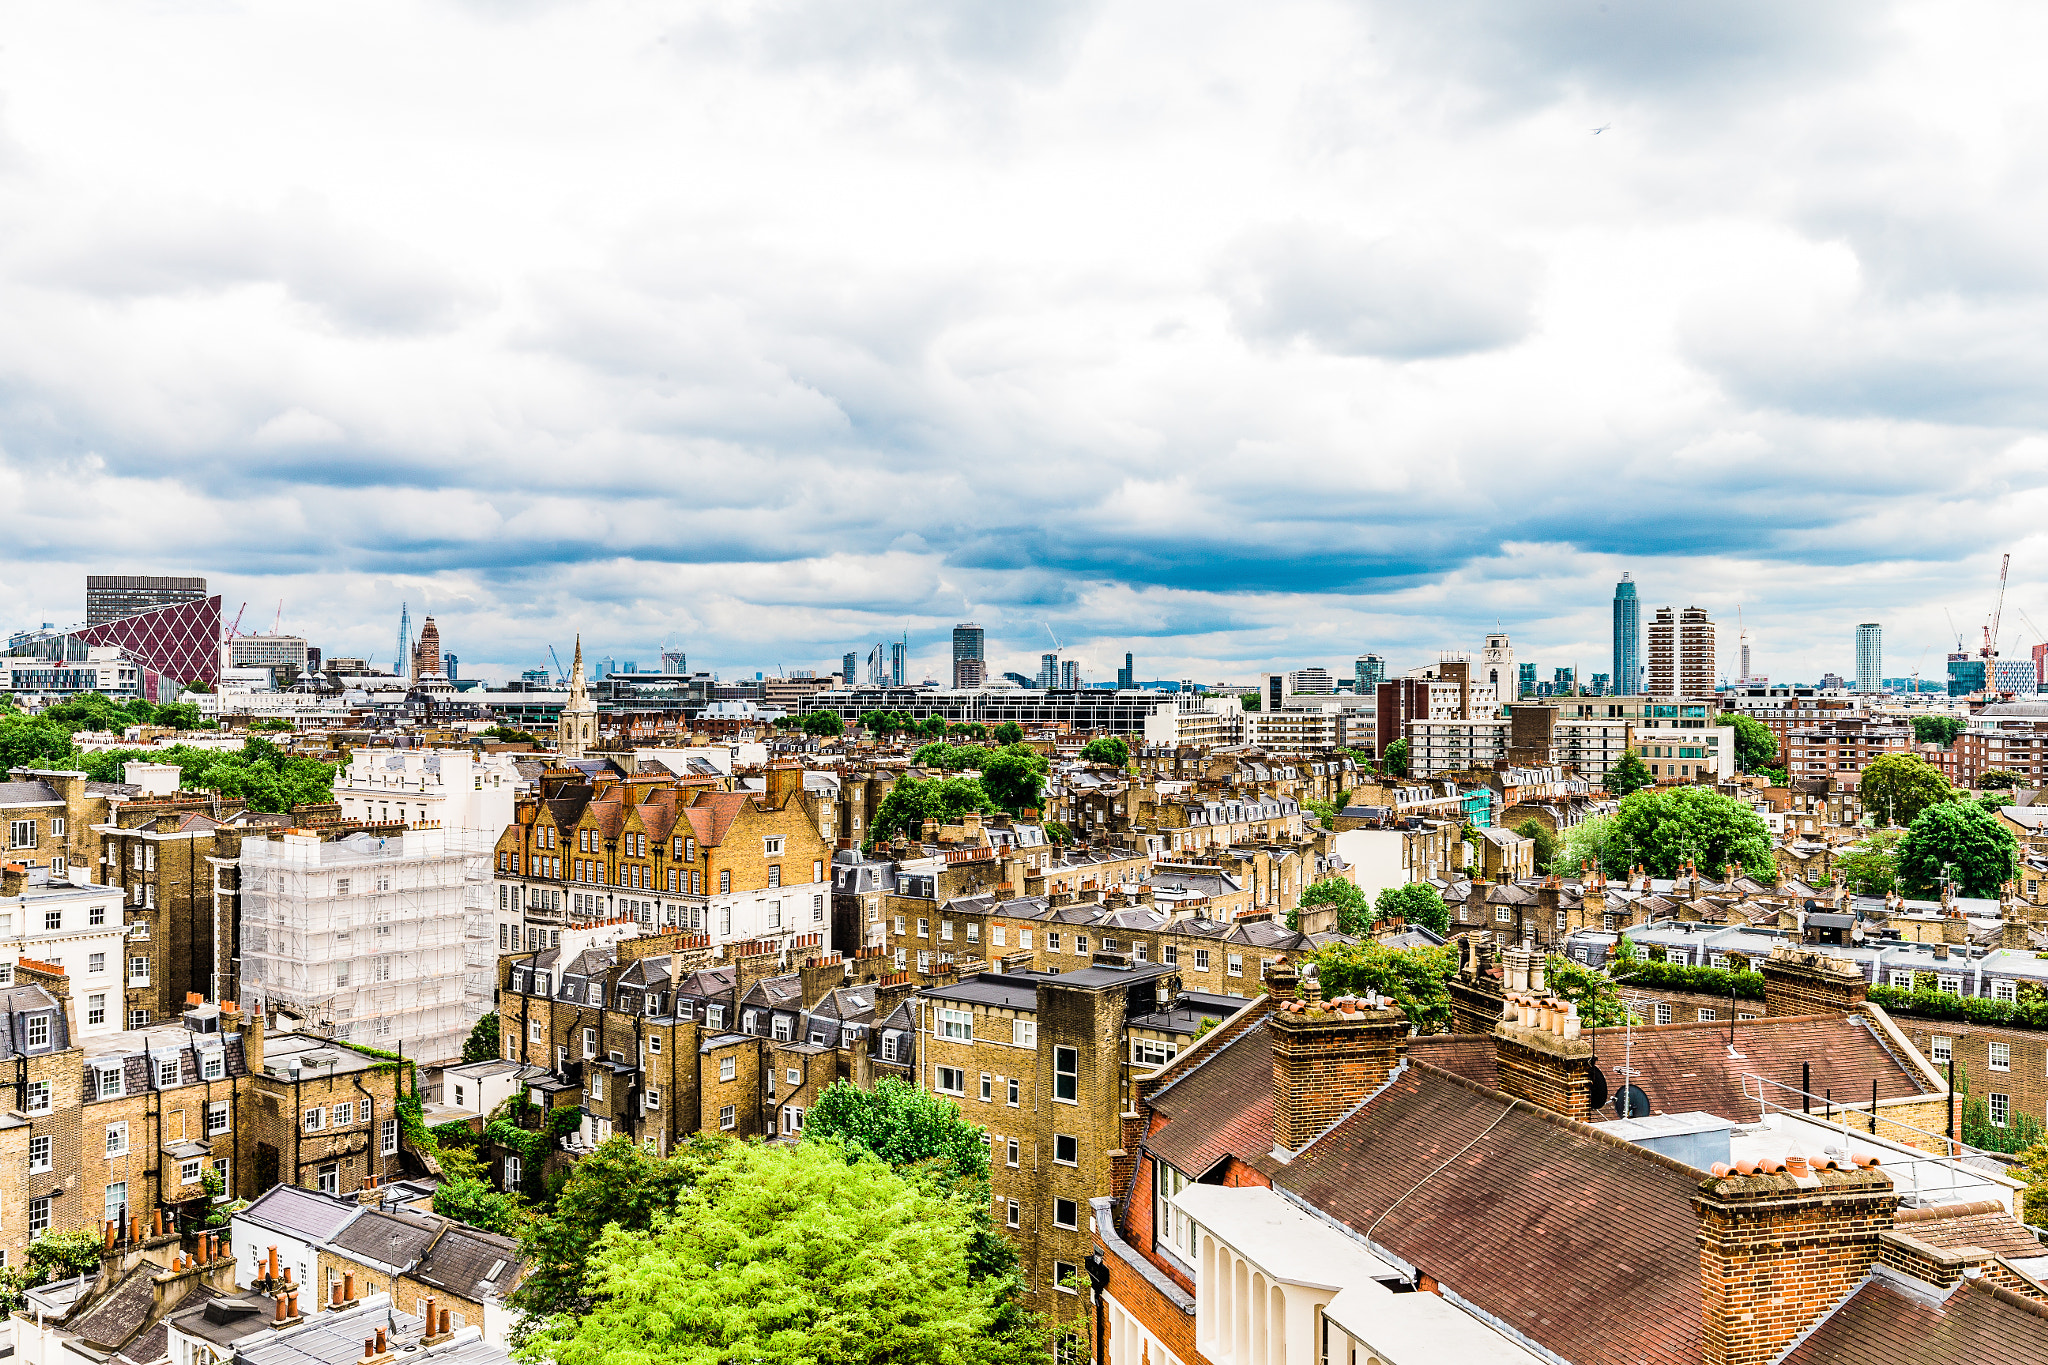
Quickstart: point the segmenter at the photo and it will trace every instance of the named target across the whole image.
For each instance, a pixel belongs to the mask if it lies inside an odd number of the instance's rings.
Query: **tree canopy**
[[[1513,832],[1522,837],[1529,839],[1534,843],[1533,856],[1534,867],[1538,873],[1546,874],[1551,870],[1558,846],[1557,837],[1552,831],[1532,817],[1524,820],[1512,828]]]
[[[1005,746],[1021,743],[1025,737],[1022,727],[1014,721],[1005,721],[995,727],[992,737],[998,745]]]
[[[181,745],[162,750],[114,749],[79,755],[72,764],[96,781],[119,782],[124,762],[138,760],[179,766],[182,788],[215,791],[228,798],[246,801],[256,811],[284,812],[297,805],[331,801],[335,765],[289,754],[264,740],[250,738],[240,751],[202,749]]]
[[[1371,907],[1362,890],[1347,878],[1332,874],[1316,880],[1302,892],[1295,915],[1290,917],[1290,927],[1298,927],[1299,911],[1325,906],[1335,907],[1337,931],[1346,934],[1362,934],[1371,927],[1373,917]]]
[[[1859,779],[1859,795],[1865,812],[1888,825],[1907,826],[1926,808],[1950,799],[1954,792],[1940,771],[1915,754],[1886,754],[1874,760],[1865,767]]]
[[[1903,837],[1903,832],[1895,829],[1873,831],[1868,837],[1835,859],[1835,871],[1844,885],[1854,894],[1883,896],[1897,889],[1897,846]]]
[[[1776,762],[1780,746],[1776,735],[1767,725],[1751,716],[1736,712],[1725,712],[1716,717],[1715,725],[1733,726],[1738,769],[1745,774],[1755,772]]]
[[[2007,791],[2027,785],[2027,780],[2019,774],[2009,770],[1993,768],[1982,771],[1977,775],[1974,784],[1975,788],[1982,791]]]
[[[1609,850],[1626,860],[1623,865],[1642,864],[1656,877],[1674,877],[1683,863],[1693,862],[1705,873],[1716,875],[1732,863],[1763,872],[1773,866],[1772,837],[1762,818],[1746,806],[1705,786],[1692,785],[1639,791],[1622,800],[1609,828]]]
[[[1450,946],[1406,949],[1394,949],[1368,942],[1355,944],[1329,943],[1309,956],[1318,966],[1322,996],[1326,1000],[1349,993],[1361,994],[1371,989],[1393,999],[1406,1013],[1409,1023],[1422,1033],[1445,1032],[1451,1024],[1451,1011],[1446,981],[1456,968],[1456,954]]]
[[[990,1171],[989,1151],[981,1126],[966,1122],[955,1104],[894,1077],[884,1076],[869,1090],[839,1080],[821,1091],[805,1118],[804,1140],[831,1140],[862,1149],[900,1170],[930,1164],[947,1185],[987,1185]]]
[[[1441,936],[1449,932],[1449,911],[1442,897],[1435,888],[1425,883],[1408,883],[1382,889],[1374,903],[1375,918],[1382,921],[1397,918],[1424,925]]]
[[[980,779],[962,777],[922,778],[906,775],[892,785],[868,827],[866,847],[871,847],[902,832],[913,838],[924,837],[924,825],[952,823],[971,810],[994,814],[997,809]]]
[[[1613,815],[1602,815],[1589,818],[1568,829],[1553,854],[1553,861],[1561,870],[1574,873],[1582,867],[1597,867],[1610,876],[1625,876],[1631,865],[1627,851],[1616,840]]]
[[[465,1063],[488,1061],[498,1058],[501,1048],[500,1037],[501,1029],[500,1018],[495,1010],[484,1014],[473,1027],[463,1045],[461,1059]]]
[[[1385,773],[1398,777],[1407,776],[1410,758],[1410,742],[1404,737],[1395,740],[1383,749],[1381,757],[1381,767]]]
[[[562,1365],[724,1365],[730,1361],[771,1360],[783,1365],[964,1365],[1021,1359],[1016,1338],[993,1330],[1004,1306],[1006,1282],[974,1279],[969,1268],[970,1217],[961,1203],[924,1190],[869,1153],[827,1140],[791,1145],[732,1144],[680,1194],[676,1210],[644,1233],[611,1226],[598,1238],[590,1260],[591,1307],[581,1313],[554,1317],[520,1349],[524,1360]]]
[[[813,737],[830,738],[843,735],[844,723],[838,712],[820,709],[804,713],[799,719],[799,725],[804,733]]]
[[[987,795],[998,807],[1017,817],[1041,805],[1043,784],[1049,772],[1049,761],[1044,755],[1020,743],[1008,744],[990,753],[981,768],[981,784]]]
[[[1083,761],[1108,765],[1121,769],[1128,765],[1130,756],[1129,744],[1122,738],[1115,736],[1103,736],[1091,740],[1082,748],[1080,756]]]
[[[1909,895],[1924,897],[1936,895],[1945,876],[1953,879],[1961,896],[1997,898],[2004,883],[2017,875],[2017,846],[2015,835],[1995,815],[1974,802],[1949,801],[1927,807],[1914,818],[1897,850],[1897,877]]]
[[[1603,780],[1603,786],[1611,794],[1618,798],[1627,796],[1646,787],[1654,785],[1654,777],[1635,749],[1631,747],[1625,749],[1619,761],[1611,767]]]
[[[1937,744],[1943,747],[1952,747],[1954,739],[1966,729],[1967,723],[1963,718],[1951,715],[1914,716],[1911,721],[1915,742],[1923,744]]]
[[[911,763],[918,767],[953,772],[979,768],[990,752],[986,747],[968,744],[955,744],[944,741],[932,741],[921,746],[912,753]]]
[[[587,1309],[592,1301],[590,1258],[607,1226],[644,1233],[675,1207],[678,1194],[723,1153],[722,1139],[698,1137],[667,1158],[647,1154],[627,1136],[619,1135],[575,1163],[551,1207],[542,1212],[528,1229],[521,1249],[533,1267],[512,1295],[512,1305],[529,1315],[528,1326],[533,1328],[559,1315],[575,1315]]]

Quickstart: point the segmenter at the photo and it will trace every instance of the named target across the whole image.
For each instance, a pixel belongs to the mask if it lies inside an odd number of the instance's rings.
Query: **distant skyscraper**
[[[687,670],[686,654],[680,650],[663,649],[660,656],[660,671],[665,674],[684,674]]]
[[[1856,687],[1858,692],[1877,692],[1882,690],[1882,670],[1881,623],[1859,623],[1856,633]]]
[[[843,685],[850,688],[858,683],[858,654],[854,651],[848,651],[843,655],[841,676]]]
[[[1611,676],[1606,673],[1595,673],[1590,676],[1589,690],[1591,695],[1600,696],[1609,694],[1611,686]]]
[[[1133,658],[1132,653],[1126,652],[1123,667],[1118,671],[1117,680],[1117,686],[1119,690],[1130,690],[1136,688]]]
[[[443,671],[446,677],[452,682],[458,680],[459,657],[453,653],[448,653],[443,656]]]
[[[871,685],[880,686],[887,685],[888,680],[885,668],[885,646],[878,642],[873,648],[868,657],[868,681]]]
[[[1552,688],[1552,695],[1572,695],[1575,690],[1575,670],[1570,667],[1559,667],[1554,669]]]
[[[1373,653],[1366,653],[1357,657],[1354,664],[1354,690],[1361,695],[1376,694],[1377,686],[1386,680],[1386,664],[1383,656]]]
[[[1994,685],[2001,693],[2030,694],[2039,688],[2036,681],[2037,669],[2032,658],[2015,658],[1995,659],[1992,671]]]
[[[1069,659],[1061,661],[1060,670],[1060,687],[1067,690],[1077,690],[1081,684],[1081,679],[1078,662],[1074,660]]]
[[[984,631],[976,624],[969,622],[956,625],[952,631],[953,688],[977,687],[985,676]],[[976,676],[973,682],[963,680],[962,664],[969,662],[981,666],[972,670]]]
[[[1046,653],[1041,656],[1041,664],[1036,681],[1036,686],[1043,689],[1049,689],[1058,686],[1059,659],[1056,653]]]
[[[1291,694],[1328,695],[1334,693],[1334,682],[1327,669],[1317,666],[1312,666],[1286,674],[1287,689]]]
[[[890,643],[890,686],[901,687],[906,685],[907,663],[907,643],[903,641]]]
[[[1647,693],[1660,697],[1709,698],[1714,695],[1717,682],[1715,627],[1703,609],[1691,606],[1679,611],[1666,607],[1657,609],[1649,630]]]
[[[2031,655],[2035,668],[2036,688],[2037,692],[2048,692],[2048,641],[2032,646]]]
[[[88,575],[86,589],[87,625],[97,625],[173,605],[204,601],[208,596],[204,577],[172,577],[125,575]]]
[[[1534,695],[1537,689],[1536,674],[1536,665],[1532,663],[1523,663],[1518,665],[1516,689],[1516,696],[1527,696]]]
[[[1612,671],[1613,685],[1617,693],[1630,694],[1643,691],[1640,604],[1631,575],[1626,571],[1615,589],[1612,605]]]
[[[1751,647],[1745,639],[1740,645],[1740,664],[1739,681],[1747,683],[1750,679],[1751,665]]]
[[[408,676],[413,654],[413,643],[408,603],[402,601],[397,644],[393,658],[392,673],[401,677]]]

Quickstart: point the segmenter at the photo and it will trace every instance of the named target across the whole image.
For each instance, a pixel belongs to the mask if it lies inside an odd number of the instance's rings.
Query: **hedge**
[[[2048,999],[2031,993],[2025,998],[2011,1002],[1979,997],[1955,995],[1931,989],[1906,990],[1881,984],[1868,987],[1868,998],[1893,1014],[1933,1019],[1958,1020],[1989,1026],[2048,1028]]]
[[[1755,971],[1732,972],[1724,969],[1680,965],[1652,960],[1616,961],[1612,969],[1618,982],[1723,997],[1733,995],[1739,999],[1760,1000],[1764,998],[1763,976]]]

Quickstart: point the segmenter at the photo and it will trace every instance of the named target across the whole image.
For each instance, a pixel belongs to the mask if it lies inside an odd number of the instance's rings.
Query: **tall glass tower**
[[[1636,694],[1642,691],[1642,639],[1639,601],[1636,588],[1629,573],[1625,572],[1615,591],[1612,604],[1612,672],[1615,691],[1620,694]]]
[[[1883,691],[1882,676],[1881,623],[1862,623],[1856,627],[1856,690],[1867,694]]]

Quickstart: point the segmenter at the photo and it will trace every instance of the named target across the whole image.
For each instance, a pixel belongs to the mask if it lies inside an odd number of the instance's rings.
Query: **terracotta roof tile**
[[[1874,1078],[1880,1099],[1927,1093],[1917,1077],[1889,1050],[1861,1014],[1769,1017],[1736,1022],[1734,1036],[1741,1059],[1728,1056],[1729,1024],[1724,1021],[1683,1023],[1633,1028],[1625,1045],[1622,1029],[1597,1030],[1596,1053],[1611,1081],[1627,1045],[1638,1084],[1657,1113],[1703,1111],[1745,1123],[1760,1118],[1756,1081],[1748,1081],[1749,1095],[1745,1095],[1745,1078],[1755,1074],[1786,1089],[1765,1086],[1779,1105],[1796,1105],[1804,1063],[1811,1067],[1810,1093],[1832,1097],[1837,1104],[1868,1104]]]
[[[1903,1291],[1882,1277],[1872,1277],[1783,1359],[1783,1365],[1836,1365],[1840,1362],[1881,1361],[1888,1365],[2033,1365],[2048,1358],[2048,1318],[2004,1299],[1979,1282],[1963,1281],[1939,1305]]]
[[[1489,1034],[1456,1035],[1440,1034],[1418,1036],[1409,1041],[1409,1056],[1452,1072],[1489,1088],[1496,1088],[1498,1081],[1497,1055],[1493,1037]]]
[[[1703,1354],[1702,1302],[1693,1197],[1699,1173],[1583,1125],[1541,1112],[1411,1056],[1409,1070],[1274,1173],[1274,1183],[1384,1246],[1466,1300],[1576,1365],[1697,1365]],[[1615,1331],[1616,1314],[1624,1310],[1629,1329]]]
[[[1269,1154],[1273,1147],[1273,1074],[1267,1022],[1262,1018],[1201,1064],[1154,1095],[1150,1107],[1168,1121],[1145,1140],[1145,1148],[1190,1179],[1198,1178],[1228,1155],[1247,1160]]]
[[[1974,1246],[1999,1256],[2020,1259],[2048,1256],[2048,1250],[1996,1200],[1899,1210],[1896,1219],[1898,1232],[1946,1250]]]

